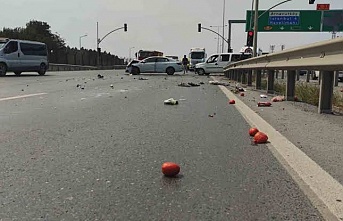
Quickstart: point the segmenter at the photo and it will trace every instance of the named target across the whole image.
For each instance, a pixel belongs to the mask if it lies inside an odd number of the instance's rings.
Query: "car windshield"
[[[205,53],[203,52],[192,52],[191,54],[191,58],[194,59],[203,59],[205,57]]]
[[[1,42],[0,40],[0,48],[4,47],[4,45],[8,42]]]

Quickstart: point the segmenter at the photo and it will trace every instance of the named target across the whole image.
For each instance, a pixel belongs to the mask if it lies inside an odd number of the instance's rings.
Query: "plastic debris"
[[[162,172],[165,176],[172,177],[173,177],[179,174],[180,170],[180,166],[178,164],[171,162],[166,162],[162,164]]]
[[[272,104],[269,102],[258,102],[257,106],[258,104],[258,107],[270,107]]]
[[[207,116],[213,118],[215,116],[210,114]]]
[[[170,98],[166,100],[165,99],[164,104],[169,105],[178,105],[178,101],[173,98]]]
[[[268,96],[264,94],[262,94],[261,93],[260,98],[268,98]]]

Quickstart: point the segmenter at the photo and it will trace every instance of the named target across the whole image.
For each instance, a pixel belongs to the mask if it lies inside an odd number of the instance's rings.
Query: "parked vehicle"
[[[31,41],[17,40],[4,38],[0,38],[0,76],[4,76],[8,72],[10,71],[15,73],[15,75],[19,75],[23,72],[38,72],[39,75],[43,75],[47,72],[48,66],[47,47],[45,43]]]
[[[192,48],[190,49],[189,58],[189,70],[194,70],[196,64],[204,62],[207,56],[205,49],[206,48]]]
[[[200,75],[208,75],[211,73],[223,73],[224,71],[224,67],[225,67],[232,62],[236,62],[242,60],[247,59],[252,57],[252,54],[248,53],[222,53],[218,54],[214,54],[209,57],[204,63],[200,63],[196,64],[195,68],[195,72]]]
[[[183,71],[182,65],[181,62],[175,60],[170,58],[157,56],[158,57],[150,57],[143,60],[138,63],[133,63],[131,69],[131,73],[135,75],[142,73],[167,73],[168,75],[172,75],[176,72],[180,72]]]
[[[127,64],[125,72],[130,73],[131,72],[132,64],[138,63],[140,61],[138,60],[134,59],[132,60]]]

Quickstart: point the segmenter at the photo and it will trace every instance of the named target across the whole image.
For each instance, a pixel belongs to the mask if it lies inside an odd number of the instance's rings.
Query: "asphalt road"
[[[227,105],[227,99],[217,86],[208,84],[209,78],[192,74],[128,76],[121,71],[83,72],[50,72],[46,76],[28,75],[17,77],[11,75],[0,78],[0,211],[0,220],[272,220],[322,220],[321,216],[287,173],[270,152],[265,145],[253,146],[247,133],[249,126],[233,105]],[[161,164],[166,161],[177,162],[181,167],[181,174],[176,178],[166,178],[161,173]],[[199,87],[187,88],[176,86],[181,82],[206,82]],[[162,101],[171,97],[181,100],[179,106],[165,106]],[[104,79],[97,79],[97,73],[104,74]],[[137,80],[140,76],[149,80]]]

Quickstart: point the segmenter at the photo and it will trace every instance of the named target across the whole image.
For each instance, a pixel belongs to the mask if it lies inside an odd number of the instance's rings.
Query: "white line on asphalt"
[[[31,97],[36,96],[45,95],[48,93],[36,93],[38,94],[33,94],[21,95],[12,97],[0,98],[0,101],[4,101],[16,99]]]
[[[303,191],[326,220],[343,220],[343,186],[328,173],[324,170],[315,162],[285,137],[277,131],[267,122],[246,105],[233,93],[224,86],[219,86],[226,96],[231,99],[235,99],[236,103],[235,106],[237,109],[251,126],[256,127],[267,134],[269,138],[270,144],[267,145],[273,154],[285,168]]]

